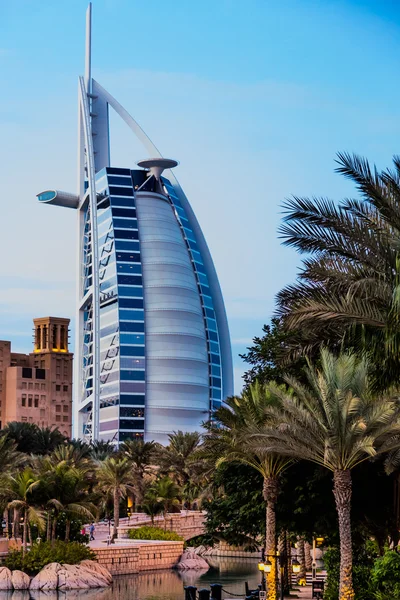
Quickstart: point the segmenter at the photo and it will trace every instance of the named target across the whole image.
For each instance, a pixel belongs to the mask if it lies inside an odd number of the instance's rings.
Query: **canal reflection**
[[[257,567],[257,561],[253,559],[241,559],[207,558],[211,568],[207,572],[189,571],[181,573],[174,570],[145,572],[135,575],[116,576],[111,587],[104,589],[80,590],[72,590],[65,592],[46,592],[30,591],[0,592],[0,600],[184,600],[184,585],[196,585],[199,589],[208,587],[212,583],[221,583],[223,587],[233,594],[241,594],[244,598],[245,584],[246,580],[252,589],[256,588],[259,581],[259,573]],[[229,593],[224,593],[223,597],[229,597]]]

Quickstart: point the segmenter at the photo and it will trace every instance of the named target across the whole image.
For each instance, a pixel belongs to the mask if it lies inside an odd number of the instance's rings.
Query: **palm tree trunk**
[[[312,570],[312,566],[311,549],[311,544],[305,540],[304,544],[305,560],[305,566],[306,572]]]
[[[297,582],[298,582],[302,579],[306,579],[306,564],[305,547],[305,543],[303,538],[299,536],[297,539],[297,559],[300,565],[300,570],[297,577]]]
[[[354,600],[354,592],[352,578],[352,544],[351,517],[350,513],[351,505],[352,487],[351,470],[336,470],[334,473],[334,489],[333,489],[338,517],[340,542],[340,575],[339,600]]]
[[[51,522],[50,511],[47,512],[47,517],[46,538],[47,542],[51,541]]]
[[[117,536],[117,529],[119,525],[119,516],[120,500],[118,490],[114,490],[114,516],[113,537],[114,540]]]
[[[25,508],[24,513],[23,532],[23,556],[25,556],[27,551],[27,538],[28,526],[27,511]]]
[[[288,567],[287,544],[287,538],[286,531],[282,531],[279,537],[278,543],[278,547],[279,551],[281,564],[280,565],[280,584],[283,588],[284,593],[285,595],[289,594],[289,578]]]
[[[28,526],[28,538],[31,549],[32,547],[32,530],[30,524]]]
[[[15,540],[18,536],[19,538],[19,513],[18,509],[14,508],[13,515],[13,536]]]
[[[278,496],[279,484],[277,478],[273,477],[264,479],[263,490],[264,499],[266,503],[266,557],[271,564],[271,569],[270,573],[267,573],[267,600],[277,600],[277,582],[276,543],[276,520],[275,507]]]
[[[53,547],[54,546],[56,539],[56,531],[57,521],[57,517],[58,516],[54,515],[52,525],[52,531],[51,538]]]
[[[66,519],[65,537],[65,541],[67,542],[69,541],[70,531],[70,527],[71,523],[70,519]]]

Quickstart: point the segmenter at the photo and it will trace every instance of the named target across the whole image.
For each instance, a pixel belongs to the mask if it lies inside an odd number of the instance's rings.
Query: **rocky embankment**
[[[202,557],[195,553],[193,549],[187,549],[182,555],[179,561],[176,565],[176,568],[181,571],[192,570],[202,571],[205,572],[209,570],[209,565]]]
[[[55,563],[51,563],[45,566],[36,576],[32,578],[24,572],[18,570],[12,571],[6,567],[0,567],[0,590],[63,590],[80,589],[101,588],[108,587],[112,582],[112,576],[106,568],[94,561],[89,560],[85,560],[77,565],[71,565]]]

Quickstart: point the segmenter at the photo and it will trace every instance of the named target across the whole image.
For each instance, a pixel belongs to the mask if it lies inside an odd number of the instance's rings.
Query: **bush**
[[[395,600],[400,599],[400,555],[394,551],[387,551],[384,555],[376,560],[371,574],[372,586],[374,591],[374,595],[377,599],[382,600],[386,599]]]
[[[11,551],[6,558],[6,566],[12,570],[20,570],[33,575],[39,572],[45,566],[50,563],[55,562],[63,564],[76,564],[83,560],[87,559],[94,560],[96,555],[86,546],[77,542],[69,542],[57,541],[53,547],[50,541],[33,545],[30,551],[23,557],[23,551]]]
[[[369,541],[363,547],[353,546],[353,583],[356,600],[370,600],[374,597],[371,584],[371,574],[377,554],[377,548],[375,543]],[[327,581],[324,596],[324,600],[338,600],[339,594],[340,562],[340,553],[339,548],[335,547],[327,550],[324,555],[323,559],[327,573]]]
[[[179,541],[183,541],[183,538],[176,533],[172,531],[165,531],[160,528],[148,526],[144,526],[139,528],[129,530],[129,539],[152,540]]]

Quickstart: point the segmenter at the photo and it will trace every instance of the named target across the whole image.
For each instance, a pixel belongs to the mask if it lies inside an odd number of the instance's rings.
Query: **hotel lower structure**
[[[96,440],[110,440],[117,444],[127,439],[141,438],[167,443],[169,434],[176,430],[198,431],[201,425],[233,390],[233,375],[230,339],[224,303],[214,265],[202,232],[191,207],[172,171],[178,162],[164,158],[132,117],[91,75],[91,5],[87,17],[87,39],[85,77],[79,77],[79,188],[77,194],[48,189],[37,196],[41,203],[74,209],[77,213],[79,254],[74,391],[74,437]],[[109,147],[109,109],[115,111],[142,143],[150,158],[138,162],[137,167],[123,168],[111,165]]]

